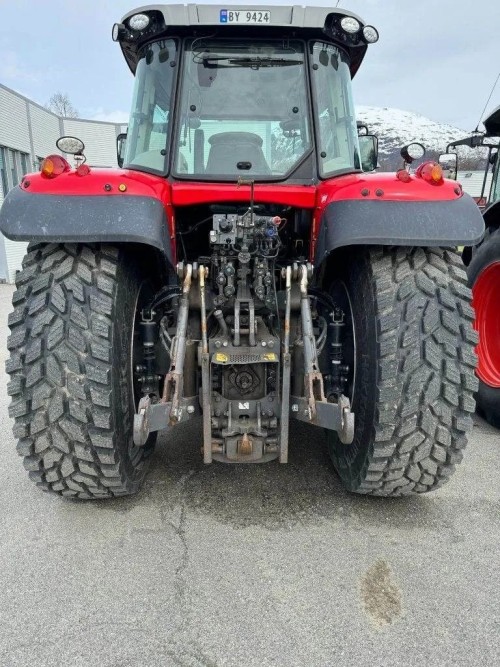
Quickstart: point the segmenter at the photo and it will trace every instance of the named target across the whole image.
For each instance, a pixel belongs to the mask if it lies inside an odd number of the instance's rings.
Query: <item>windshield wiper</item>
[[[248,67],[252,69],[259,69],[262,67],[282,67],[303,64],[303,60],[293,60],[282,58],[262,57],[258,56],[246,57],[238,57],[222,56],[207,54],[200,54],[195,62],[202,62],[207,67],[227,68],[232,67]]]

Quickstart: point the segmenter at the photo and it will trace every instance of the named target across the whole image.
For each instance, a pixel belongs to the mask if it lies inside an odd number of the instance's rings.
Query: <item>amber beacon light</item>
[[[443,179],[443,171],[441,166],[437,162],[429,161],[424,163],[417,169],[416,176],[421,178],[426,181],[434,185],[440,185],[444,182]]]
[[[71,168],[68,162],[62,157],[58,155],[50,155],[44,159],[41,164],[40,170],[43,176],[47,178],[54,178],[65,172],[70,170]]]

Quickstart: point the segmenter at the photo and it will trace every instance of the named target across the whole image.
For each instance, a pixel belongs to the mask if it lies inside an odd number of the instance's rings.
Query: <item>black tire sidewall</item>
[[[500,229],[488,229],[484,240],[479,247],[475,248],[472,253],[472,258],[467,268],[467,273],[470,287],[472,288],[483,270],[493,263],[500,262]],[[479,378],[479,387],[476,397],[478,413],[494,426],[500,427],[500,388],[495,388],[488,385]]]
[[[149,283],[143,279],[132,258],[122,251],[120,254],[117,275],[117,285],[114,303],[113,333],[112,338],[111,403],[115,432],[115,447],[119,450],[124,472],[129,484],[139,487],[145,473],[146,463],[154,448],[156,440],[156,433],[152,434],[143,447],[137,448],[133,443],[133,420],[135,411],[133,382],[132,355],[134,326],[137,309],[147,305],[139,301],[143,294],[151,291]]]
[[[469,284],[472,288],[480,273],[489,265],[500,260],[500,229],[488,231],[484,241],[478,247],[473,250],[472,257],[467,269]]]
[[[333,296],[337,287],[343,285],[349,298],[354,329],[356,366],[355,371],[354,392],[351,408],[355,416],[355,429],[353,442],[349,445],[344,445],[334,431],[327,431],[328,450],[333,464],[344,484],[350,490],[357,490],[363,478],[370,454],[368,443],[372,443],[374,438],[373,432],[376,419],[377,393],[377,373],[378,375],[376,317],[372,275],[368,251],[361,251],[350,254],[331,278],[330,294]]]

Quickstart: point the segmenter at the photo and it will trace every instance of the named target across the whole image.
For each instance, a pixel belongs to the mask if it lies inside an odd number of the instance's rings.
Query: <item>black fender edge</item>
[[[161,201],[152,197],[132,195],[53,195],[24,192],[19,186],[9,192],[0,210],[0,230],[9,240],[22,241],[77,243],[99,242],[116,243],[138,243],[152,246],[160,251],[168,263],[172,264],[172,250],[165,210]]]
[[[485,228],[483,218],[473,199],[466,193],[456,200],[423,201],[344,200],[328,204],[321,219],[314,260],[315,266],[319,266],[332,251],[338,248],[353,245],[424,246],[430,247],[447,246],[468,246],[477,244],[483,237]]]
[[[500,199],[487,206],[483,213],[484,220],[487,227],[498,227],[500,224]]]

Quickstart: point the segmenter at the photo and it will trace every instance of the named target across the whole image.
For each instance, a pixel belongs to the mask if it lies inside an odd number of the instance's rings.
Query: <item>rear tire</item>
[[[477,350],[479,361],[477,372],[479,379],[479,387],[476,397],[478,413],[494,426],[500,429],[500,229],[487,228],[483,242],[472,251],[472,257],[467,269],[469,282],[473,292],[473,302],[476,312],[476,318],[475,327],[479,333],[479,344]]]
[[[452,250],[413,248],[354,249],[335,270],[329,289],[335,303],[342,302],[354,332],[352,356],[355,372],[349,384],[355,421],[355,435],[352,445],[343,445],[335,433],[329,431],[328,446],[332,461],[344,485],[352,492],[382,496],[397,496],[431,491],[447,482],[459,462],[473,423],[471,416],[475,408],[473,393],[478,388],[475,374],[476,358],[474,352],[477,337],[472,325],[474,317],[466,275],[460,257]]]
[[[17,289],[13,297],[14,310],[9,317],[11,332],[8,343],[10,354],[6,367],[11,377],[7,391],[13,398],[8,412],[15,420],[14,435],[19,438],[17,449],[32,480],[45,491],[81,499],[107,498],[136,492],[144,479],[147,461],[154,447],[154,437],[142,448],[135,447],[132,440],[132,425],[134,409],[132,358],[132,341],[135,315],[145,285],[131,257],[127,257],[123,249],[106,245],[81,245],[39,244],[30,246],[16,281]]]

